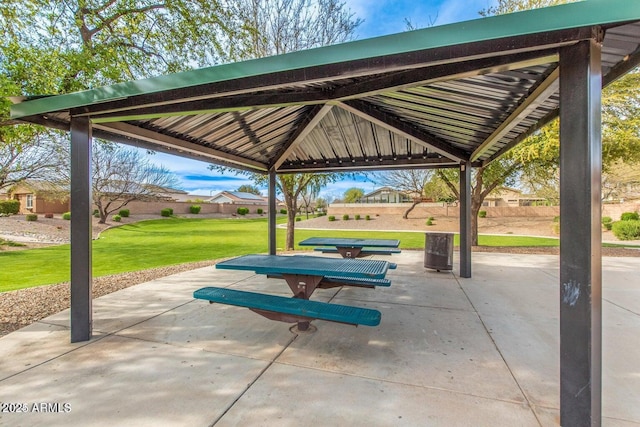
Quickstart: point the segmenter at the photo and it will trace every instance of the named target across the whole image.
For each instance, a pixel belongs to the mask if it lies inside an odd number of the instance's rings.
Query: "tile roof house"
[[[19,213],[23,214],[30,213],[62,213],[70,211],[69,190],[53,183],[45,181],[35,180],[28,180],[15,185],[9,189],[8,195],[7,199],[15,199],[20,201],[20,208]]]
[[[233,191],[222,191],[211,198],[207,202],[214,203],[223,203],[249,205],[267,205],[268,201],[266,197],[261,196],[250,193]]]

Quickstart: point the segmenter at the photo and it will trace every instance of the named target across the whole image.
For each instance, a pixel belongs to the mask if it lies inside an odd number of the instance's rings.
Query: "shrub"
[[[427,219],[426,224],[427,226],[431,226],[433,225],[433,221],[430,217],[429,219]]]
[[[285,209],[281,209],[280,212],[280,214],[284,214],[283,215],[287,214],[287,210]]]
[[[53,218],[54,214],[53,216],[53,213],[45,213],[44,217],[47,218]]]
[[[621,221],[638,220],[640,220],[640,215],[637,213],[639,212],[626,212],[621,214]]]
[[[128,209],[123,209],[118,212],[118,215],[123,218],[129,217],[130,213],[130,210]]]
[[[201,210],[201,206],[199,205],[191,205],[189,209],[191,214],[199,214]]]
[[[612,218],[607,216],[603,216],[601,220],[602,223],[605,228],[605,229],[610,231],[612,229],[612,225],[613,223]]]
[[[296,217],[295,220],[297,222],[301,221],[302,218],[300,217]]]
[[[640,220],[635,220],[623,220],[613,223],[612,228],[613,234],[620,240],[635,240],[640,239]]]
[[[560,216],[556,216],[553,218],[553,222],[555,223],[559,223],[560,221]]]
[[[168,208],[163,208],[160,213],[162,217],[170,217],[172,214],[172,209]]]
[[[16,214],[19,212],[20,206],[20,202],[17,200],[2,200],[4,201],[0,201],[0,214],[4,214],[8,215],[12,214]]]
[[[249,213],[249,208],[244,207],[241,207],[237,208],[237,214],[241,215],[245,215]]]
[[[355,220],[360,220],[360,218],[361,218],[359,214],[356,214],[355,216]]]
[[[94,217],[99,218],[100,216],[100,214],[98,210],[95,210],[93,214]]]
[[[114,215],[112,218],[113,221],[116,222],[121,222],[121,217],[122,219],[121,215]]]
[[[487,212],[483,210],[481,210],[478,212],[478,216],[481,218],[485,218],[487,216]]]
[[[349,220],[349,216],[348,214],[344,214],[342,217],[343,220]]]
[[[71,218],[71,212],[66,212],[62,214],[62,219],[66,220],[70,220]]]
[[[264,212],[265,211],[261,208],[257,208],[256,213],[262,215]]]
[[[329,216],[328,217],[328,221],[335,221],[335,216],[331,215]]]
[[[36,214],[26,214],[26,221],[37,221],[38,217],[38,215]]]
[[[371,215],[366,215],[365,217],[365,221],[366,219],[367,221],[371,219],[370,216]]]

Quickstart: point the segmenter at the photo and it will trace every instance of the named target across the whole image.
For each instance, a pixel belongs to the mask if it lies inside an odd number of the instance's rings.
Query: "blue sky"
[[[407,29],[405,19],[409,20],[416,28],[445,24],[480,18],[479,11],[495,4],[497,0],[345,0],[347,7],[351,9],[355,17],[365,20],[356,32],[358,39],[362,39],[402,32]],[[224,190],[236,190],[240,185],[253,183],[245,176],[228,173],[222,174],[208,169],[208,163],[157,153],[149,156],[150,160],[167,168],[176,174],[180,183],[180,188],[190,193],[204,196],[213,195]],[[330,185],[322,191],[321,196],[329,200],[341,197],[347,189],[354,187],[362,188],[366,192],[374,191],[379,185],[363,178],[347,179]],[[262,194],[266,194],[265,188]]]

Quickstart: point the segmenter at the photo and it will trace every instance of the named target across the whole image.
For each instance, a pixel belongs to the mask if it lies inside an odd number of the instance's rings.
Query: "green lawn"
[[[105,231],[93,244],[93,277],[170,265],[235,256],[251,253],[266,253],[268,249],[267,222],[266,218],[254,219],[194,219],[173,218],[160,220],[146,221],[125,225]],[[69,281],[69,244],[47,248],[18,251],[0,251],[0,292],[41,285]],[[399,239],[403,249],[424,249],[424,234],[407,232],[373,232],[369,231],[351,232],[332,230],[319,231],[297,229],[296,242],[311,237],[359,237]],[[558,246],[558,239],[509,236],[480,236],[480,244],[490,246]],[[285,229],[277,229],[277,241],[279,248],[285,244]],[[458,244],[457,234],[454,243]]]

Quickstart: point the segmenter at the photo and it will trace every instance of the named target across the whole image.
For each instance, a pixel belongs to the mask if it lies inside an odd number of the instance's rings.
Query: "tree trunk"
[[[294,249],[295,220],[296,216],[297,207],[294,202],[291,206],[287,202],[287,224],[286,241],[285,250],[289,251]]]
[[[472,246],[478,246],[478,217],[479,211],[482,205],[482,200],[478,200],[478,198],[472,198],[471,205],[471,222],[472,242]]]
[[[414,200],[413,204],[408,209],[403,215],[403,219],[408,219],[408,216],[411,211],[417,206],[417,204],[421,203],[421,200]]]

